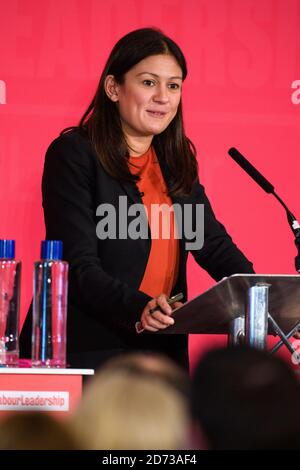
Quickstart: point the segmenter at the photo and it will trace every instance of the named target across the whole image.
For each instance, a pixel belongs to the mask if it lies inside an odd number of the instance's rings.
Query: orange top
[[[137,183],[139,191],[143,193],[142,200],[147,212],[148,220],[151,232],[152,243],[147,265],[145,271],[144,276],[139,289],[152,297],[155,297],[164,292],[169,297],[178,275],[179,257],[179,241],[175,238],[176,228],[174,211],[169,210],[173,203],[167,193],[167,188],[162,175],[159,163],[154,150],[151,146],[146,153],[138,157],[129,157],[129,168],[132,174],[139,174],[140,179]],[[158,210],[162,203],[165,207]]]

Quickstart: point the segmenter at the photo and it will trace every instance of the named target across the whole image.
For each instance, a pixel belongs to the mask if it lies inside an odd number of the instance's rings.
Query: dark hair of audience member
[[[300,449],[299,403],[300,395],[300,389],[297,377],[288,364],[281,359],[263,351],[244,346],[235,348],[227,348],[214,350],[206,354],[198,364],[195,369],[192,381],[192,412],[195,419],[206,436],[210,448],[215,449]]]

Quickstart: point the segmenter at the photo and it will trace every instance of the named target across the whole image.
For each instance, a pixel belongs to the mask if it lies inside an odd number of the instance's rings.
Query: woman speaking
[[[188,335],[160,335],[159,331],[173,325],[172,310],[182,304],[175,302],[171,307],[166,300],[175,294],[183,293],[183,302],[187,296],[186,273],[187,256],[190,250],[198,264],[216,280],[235,273],[253,273],[253,267],[233,242],[222,224],[217,221],[198,177],[195,147],[185,134],[182,110],[182,87],[188,72],[183,53],[174,41],[157,29],[146,28],[133,31],[120,39],[114,47],[105,66],[95,95],[78,126],[66,129],[51,144],[46,155],[42,184],[43,204],[47,239],[63,240],[64,258],[70,265],[67,339],[68,363],[73,367],[97,368],[107,358],[131,350],[154,351],[164,353],[186,368],[188,367]],[[137,324],[142,332],[137,332]]]

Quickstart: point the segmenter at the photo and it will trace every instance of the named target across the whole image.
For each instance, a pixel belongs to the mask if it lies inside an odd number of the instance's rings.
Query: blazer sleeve
[[[140,291],[132,288],[113,277],[103,270],[97,251],[96,217],[93,199],[93,192],[95,184],[95,158],[88,154],[93,152],[83,138],[75,140],[66,134],[52,142],[46,154],[42,183],[43,205],[47,239],[57,239],[63,241],[63,258],[69,262],[69,298],[77,299],[80,304],[80,308],[87,314],[98,318],[102,321],[116,325],[127,330],[133,330],[136,321],[138,321],[145,306],[151,297]]]
[[[216,218],[213,211],[210,203],[205,193],[204,187],[198,182],[195,187],[195,198],[197,203],[204,204],[204,242],[203,247],[199,250],[191,251],[197,263],[203,268],[217,281],[225,277],[238,273],[254,273],[253,264],[249,261],[232,240],[225,228]]]

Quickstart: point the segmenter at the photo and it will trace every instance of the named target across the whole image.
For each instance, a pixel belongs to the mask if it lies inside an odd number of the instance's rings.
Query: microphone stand
[[[228,152],[229,154],[248,174],[264,191],[274,196],[284,208],[286,212],[288,222],[295,237],[295,243],[298,253],[295,259],[295,266],[296,270],[300,275],[300,225],[298,221],[275,191],[273,185],[244,157],[236,148],[232,147]],[[284,343],[290,351],[295,355],[294,357],[300,362],[299,356],[297,352],[288,340],[295,332],[299,330],[300,320],[287,335],[286,335],[277,324],[268,312],[268,321],[274,333],[282,339],[273,349],[271,353],[277,351]]]
[[[280,338],[280,341],[276,344],[270,352],[272,354],[274,353],[284,344],[292,354],[295,359],[296,359],[298,364],[300,363],[300,358],[298,352],[288,340],[296,333],[299,332],[300,321],[298,321],[291,331],[287,334],[284,333],[271,316],[272,315],[268,314],[268,321],[276,335],[277,334]],[[296,270],[300,275],[300,225],[298,221],[285,204],[282,200],[276,193],[273,188],[271,192],[279,202],[284,208],[286,212],[288,222],[295,237],[295,244],[297,248],[298,253],[295,259],[295,266]]]
[[[284,208],[286,212],[288,222],[295,237],[295,243],[298,253],[295,258],[295,267],[297,272],[300,273],[300,225],[297,219],[296,218],[291,212],[282,200],[276,193],[274,190],[270,193],[274,195],[274,196]]]
[[[298,253],[295,259],[295,266],[296,270],[300,275],[300,225],[298,221],[285,204],[282,200],[276,193],[272,184],[247,160],[236,148],[233,147],[229,149],[228,153],[233,159],[263,190],[269,194],[273,194],[274,196],[284,208],[286,212],[288,222],[295,237],[295,243]]]

